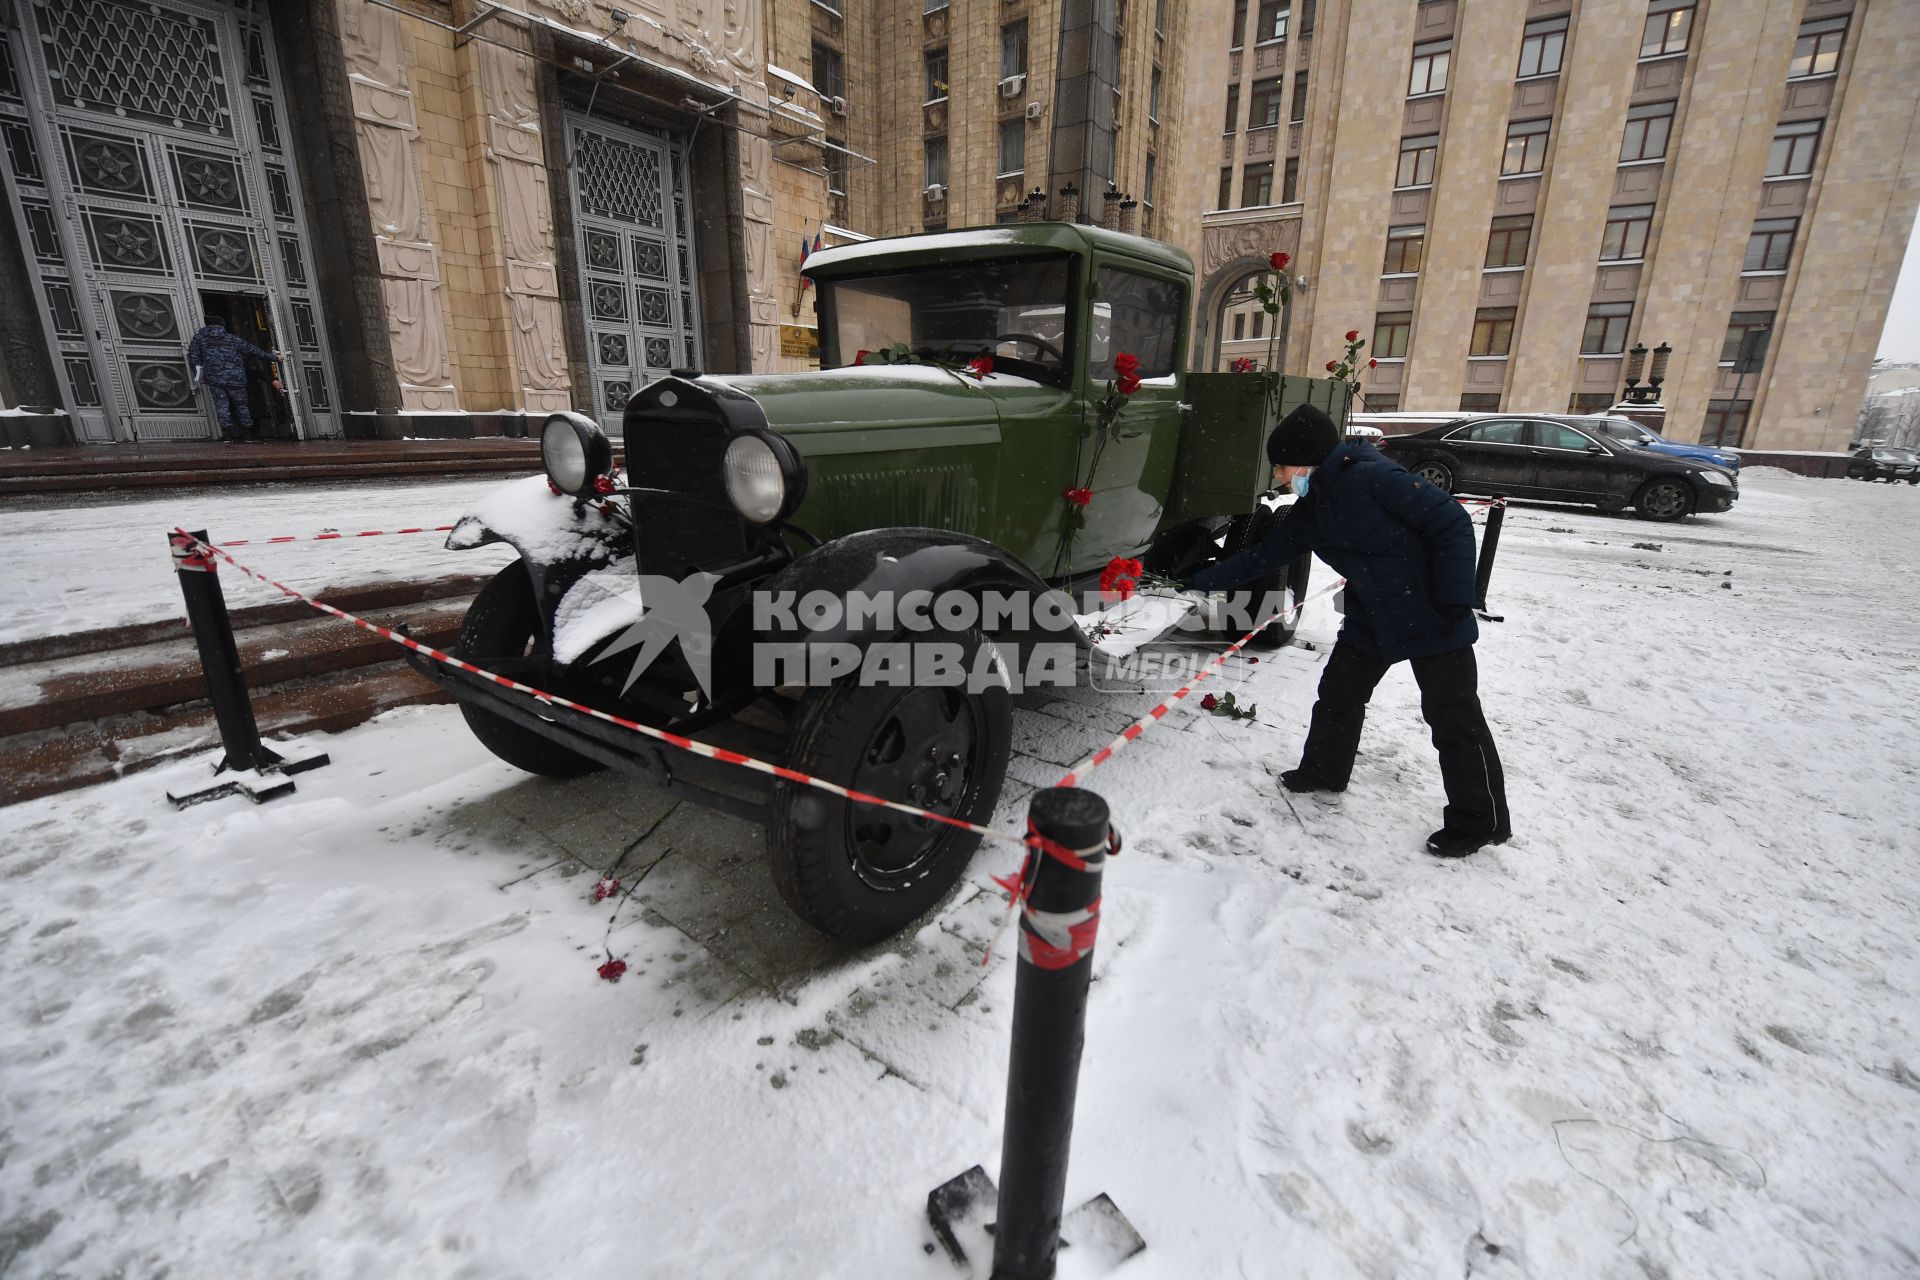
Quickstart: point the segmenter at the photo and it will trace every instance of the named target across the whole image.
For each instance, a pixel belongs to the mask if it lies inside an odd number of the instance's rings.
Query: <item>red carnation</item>
[[[1122,378],[1137,375],[1140,365],[1140,361],[1136,355],[1122,351],[1114,357],[1114,367],[1116,374]]]
[[[621,887],[621,882],[617,879],[604,877],[595,884],[593,892],[593,901],[597,903],[618,893]]]
[[[853,363],[856,365],[864,365],[871,352],[862,348],[856,352]]]
[[[1370,368],[1377,368],[1378,363],[1379,363],[1377,358],[1370,358],[1368,366]]]
[[[615,493],[617,485],[613,477],[608,475],[598,475],[593,482],[593,491],[597,494],[603,496],[609,496]]]
[[[1270,265],[1272,269],[1277,271],[1286,269],[1290,262],[1290,255],[1284,252],[1275,252],[1270,255]]]
[[[1230,367],[1231,371],[1237,373],[1252,372],[1255,367],[1254,361],[1247,357],[1240,357],[1232,361]]]
[[[1209,693],[1203,697],[1200,704],[1202,709],[1209,711],[1214,710],[1218,705],[1218,700],[1213,694]]]
[[[1086,507],[1092,500],[1093,492],[1090,488],[1082,487],[1074,487],[1063,490],[1063,497],[1072,505],[1078,507]]]
[[[1100,588],[1103,595],[1116,595],[1122,600],[1130,598],[1137,588],[1139,576],[1144,572],[1142,561],[1116,556],[1103,569],[1100,579]]]
[[[1248,655],[1246,660],[1251,664],[1256,664],[1259,662],[1259,658],[1254,656]]]
[[[1339,368],[1339,362],[1336,360],[1329,360],[1325,367],[1328,372],[1336,372]]]
[[[1345,335],[1345,340],[1349,342],[1356,342],[1359,338],[1359,333],[1357,329],[1347,331]]]
[[[550,477],[547,482],[550,492],[556,496],[563,496],[563,491]]]
[[[597,969],[599,977],[609,982],[617,982],[627,969],[626,961],[617,959],[610,959]]]
[[[989,356],[982,356],[972,359],[967,366],[967,371],[979,380],[992,373],[994,366],[993,359]]]

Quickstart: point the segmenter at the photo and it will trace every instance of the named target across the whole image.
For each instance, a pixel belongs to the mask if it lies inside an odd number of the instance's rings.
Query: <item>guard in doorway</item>
[[[258,440],[248,394],[246,360],[249,356],[269,361],[281,358],[279,353],[264,350],[228,331],[224,317],[210,313],[205,317],[203,327],[194,334],[188,346],[188,358],[196,385],[204,381],[210,393],[222,438],[231,441],[239,438]],[[241,434],[233,435],[236,423]]]
[[[1195,590],[1224,590],[1265,576],[1311,550],[1347,579],[1347,618],[1322,675],[1300,764],[1281,776],[1288,791],[1343,792],[1353,769],[1371,693],[1393,663],[1409,660],[1439,760],[1447,800],[1443,827],[1427,838],[1431,853],[1458,857],[1511,836],[1502,768],[1478,698],[1474,616],[1475,546],[1471,523],[1449,494],[1427,485],[1362,441],[1345,441],[1329,415],[1303,405],[1280,422],[1266,443],[1277,481],[1290,484],[1300,499],[1259,544],[1188,577],[1182,585]]]

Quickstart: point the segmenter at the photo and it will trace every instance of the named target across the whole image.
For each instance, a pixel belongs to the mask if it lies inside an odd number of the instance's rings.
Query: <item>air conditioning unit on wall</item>
[[[834,96],[829,100],[830,111],[837,116],[845,116],[848,111],[848,104],[846,98],[839,96]]]
[[[1029,121],[1037,121],[1041,119],[1044,111],[1043,104],[1038,101],[1033,101],[1026,104],[1025,115]]]
[[[947,189],[943,184],[935,183],[925,187],[923,194],[928,201],[936,203],[944,201]]]
[[[999,80],[999,91],[1002,98],[1011,99],[1019,97],[1025,86],[1026,75],[1022,73]]]

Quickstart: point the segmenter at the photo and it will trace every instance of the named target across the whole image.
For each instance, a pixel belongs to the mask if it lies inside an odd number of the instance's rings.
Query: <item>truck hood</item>
[[[754,397],[765,413],[770,427],[791,439],[802,454],[839,452],[833,440],[864,429],[893,429],[923,426],[999,426],[1003,400],[1027,405],[1036,399],[1057,400],[1060,389],[1010,374],[995,373],[978,380],[969,374],[929,365],[882,365],[782,374],[707,377],[702,380],[723,384]]]

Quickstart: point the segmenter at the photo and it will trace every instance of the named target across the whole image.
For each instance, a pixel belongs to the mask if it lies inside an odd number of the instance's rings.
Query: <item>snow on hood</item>
[[[554,494],[544,474],[504,483],[475,503],[458,522],[445,543],[451,549],[468,549],[489,541],[488,534],[513,544],[524,556],[545,563],[597,555],[621,526],[589,504],[576,514],[573,499]]]

